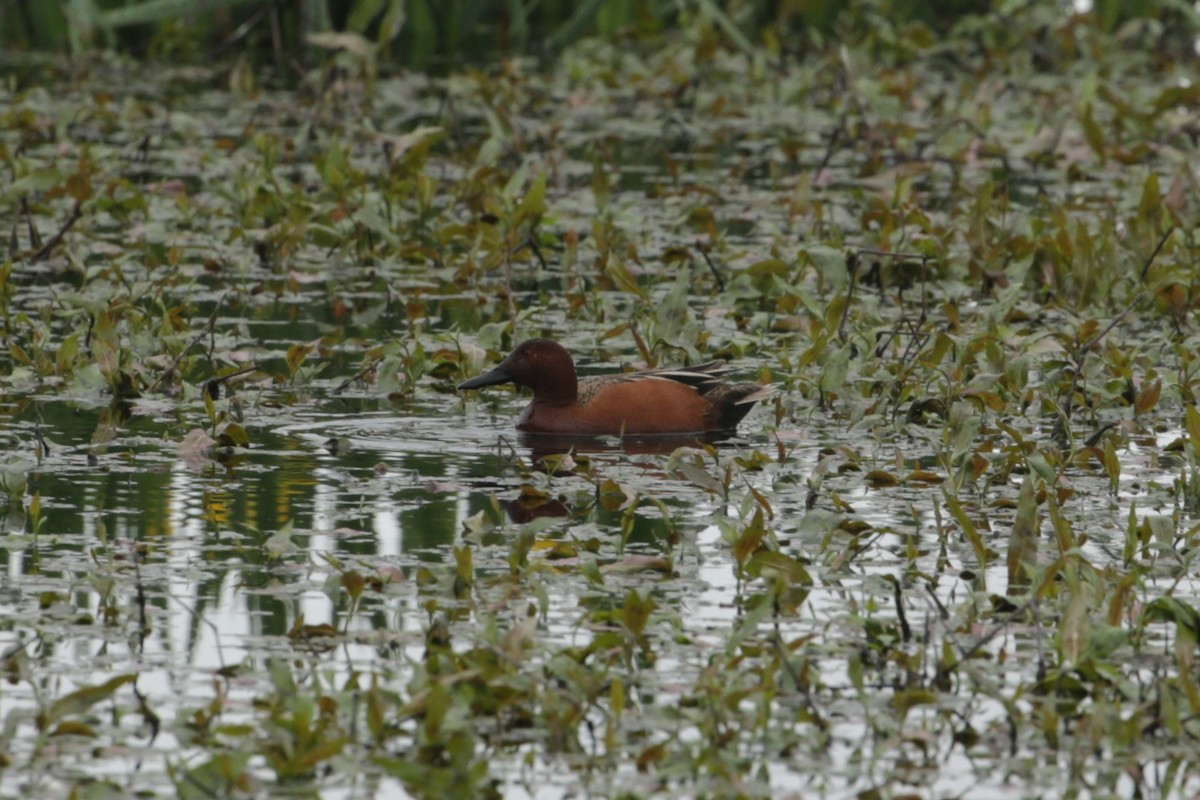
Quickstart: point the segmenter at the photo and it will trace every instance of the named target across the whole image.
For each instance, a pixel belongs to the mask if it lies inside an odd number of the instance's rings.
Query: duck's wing
[[[585,402],[605,387],[617,383],[625,383],[646,380],[669,380],[689,386],[703,396],[712,397],[714,393],[723,398],[730,396],[731,388],[738,399],[725,402],[752,403],[771,393],[748,397],[756,390],[770,387],[760,387],[756,384],[728,384],[723,381],[724,376],[737,370],[722,360],[714,360],[703,364],[686,367],[669,367],[585,377],[579,380],[579,402]]]
[[[652,377],[673,380],[695,388],[702,394],[721,384],[723,376],[735,371],[735,369],[722,360],[715,360],[700,365],[685,367],[674,367],[662,368],[636,373],[626,373],[632,377]]]

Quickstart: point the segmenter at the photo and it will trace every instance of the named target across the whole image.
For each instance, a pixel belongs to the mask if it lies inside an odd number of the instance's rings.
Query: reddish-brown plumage
[[[533,338],[522,343],[492,371],[464,382],[457,387],[462,390],[509,382],[532,389],[535,396],[518,421],[519,431],[568,435],[678,435],[733,430],[757,400],[770,395],[773,389],[747,383],[723,383],[720,376],[729,370],[717,361],[695,367],[625,373],[578,379],[572,357],[556,341]]]

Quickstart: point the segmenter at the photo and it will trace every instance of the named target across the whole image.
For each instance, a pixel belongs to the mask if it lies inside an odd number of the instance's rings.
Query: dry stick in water
[[[723,277],[719,270],[710,257],[707,246],[697,241],[697,247],[715,280],[716,281],[719,292],[724,292],[725,288],[725,282]]]
[[[230,382],[235,379],[244,375],[252,373],[258,370],[257,364],[251,364],[225,376],[210,379],[205,385],[205,392],[214,400],[218,399],[220,386]]]
[[[1160,239],[1155,249],[1147,259],[1142,269],[1140,277],[1144,281],[1151,265],[1175,230],[1174,226],[1169,226],[1167,230]]]
[[[351,384],[363,378],[373,370],[383,359],[381,358],[374,358],[355,373],[355,374],[341,382],[338,386],[333,389],[332,394],[339,394],[347,388]]]
[[[31,249],[40,250],[42,246],[42,242],[40,234],[34,222],[33,217],[28,205],[28,198],[25,196],[21,196],[21,212],[24,216],[26,221]]]
[[[823,157],[815,172],[818,177],[826,168],[830,162],[835,152],[840,138],[846,133],[847,112],[843,110],[833,131]]]
[[[516,250],[526,246],[530,248],[534,254],[543,270],[551,270],[539,246],[532,235]]]
[[[146,392],[151,392],[158,387],[167,376],[175,372],[179,364],[188,351],[199,342],[202,338],[213,330],[217,315],[225,300],[226,294],[222,294],[205,325],[179,353],[168,368],[147,388]]]
[[[1139,292],[1133,299],[1127,307],[1123,310],[1101,331],[1085,343],[1078,346],[1075,355],[1076,364],[1070,389],[1067,395],[1066,417],[1069,418],[1073,410],[1073,398],[1079,382],[1079,376],[1083,370],[1083,363],[1088,352],[1097,344],[1118,324],[1123,320],[1134,307],[1138,303],[1144,298],[1146,292]]]
[[[859,253],[851,253],[847,258],[847,267],[849,275],[849,286],[845,303],[837,331],[838,340],[844,344],[846,340],[844,329],[848,316],[854,291],[857,281],[857,270],[859,258]]]
[[[927,291],[926,286],[927,264],[931,256],[900,251],[886,251],[868,248],[860,248],[846,259],[850,274],[851,284],[845,308],[839,325],[838,334],[840,340],[845,341],[844,330],[856,281],[857,266],[862,255],[869,255],[904,260],[919,261],[922,269],[922,290],[921,313],[917,326],[923,324],[927,317]],[[907,323],[915,340],[919,329],[903,318],[897,325],[896,329],[882,342],[877,345],[876,356],[880,357],[887,342],[899,335],[900,326]],[[911,342],[903,358],[906,359],[913,348]]]
[[[33,255],[32,260],[36,262],[41,260],[47,256],[60,243],[64,236],[70,229],[82,216],[81,206],[79,202],[75,202],[70,215],[58,232],[54,235]],[[35,229],[32,228],[32,219],[30,219],[31,231]]]

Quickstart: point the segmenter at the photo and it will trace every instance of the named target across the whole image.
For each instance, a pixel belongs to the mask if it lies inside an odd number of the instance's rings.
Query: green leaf
[[[1074,666],[1079,664],[1088,646],[1090,631],[1090,622],[1088,618],[1088,601],[1083,591],[1074,591],[1071,596],[1060,624],[1059,635],[1062,663]]]
[[[773,610],[773,604],[764,600],[754,604],[742,617],[739,623],[732,633],[726,646],[726,654],[730,656],[734,655],[745,639],[756,632],[762,622]]]
[[[975,554],[978,563],[976,572],[980,592],[986,589],[987,548],[976,526],[966,513],[957,499],[951,496],[946,489],[942,490],[949,510],[963,531],[964,536],[970,544]]]
[[[1163,621],[1169,621],[1189,630],[1193,636],[1200,637],[1200,612],[1194,607],[1174,597],[1169,596],[1157,598],[1146,606],[1142,616],[1144,622]]]
[[[652,596],[645,589],[630,589],[626,596],[621,611],[621,621],[626,630],[640,638],[643,634],[651,613],[656,609],[657,605]]]
[[[1195,455],[1200,459],[1200,412],[1195,405],[1188,405],[1186,409],[1185,419],[1189,440]]]
[[[233,447],[248,448],[250,444],[248,433],[242,425],[234,422],[228,422],[223,424],[217,435],[217,442],[220,447]]]
[[[830,354],[823,362],[819,380],[819,387],[824,392],[837,392],[843,387],[848,373],[848,365],[852,350],[851,345],[847,344]]]
[[[111,679],[102,684],[81,688],[57,700],[44,712],[38,716],[37,724],[40,731],[46,731],[60,721],[68,717],[83,713],[97,703],[112,697],[115,692],[123,686],[136,681],[136,674],[126,674]]]
[[[763,513],[761,508],[756,508],[750,524],[737,536],[733,546],[734,559],[738,565],[745,565],[749,558],[761,548],[766,532]]]
[[[347,16],[345,24],[346,30],[361,34],[365,32],[384,5],[385,0],[358,0],[350,5],[350,12]]]
[[[286,360],[289,375],[294,375],[304,361],[314,348],[316,342],[311,342],[292,345],[287,351]]]
[[[1128,513],[1123,549],[1123,564],[1128,567],[1132,564],[1137,554],[1137,548],[1140,541],[1140,526],[1138,522],[1136,502],[1132,502]]]
[[[1103,132],[1094,117],[1092,103],[1086,103],[1080,113],[1080,119],[1086,141],[1101,162],[1105,162],[1107,156]]]
[[[1110,482],[1110,492],[1115,495],[1118,494],[1121,471],[1121,464],[1115,448],[1115,437],[1110,435],[1105,438],[1103,452],[1103,463]]]
[[[1144,183],[1142,193],[1137,212],[1137,220],[1147,226],[1149,230],[1157,230],[1162,213],[1162,196],[1157,174],[1154,170],[1150,170]]]
[[[684,457],[676,465],[676,469],[693,484],[713,494],[720,496],[724,496],[724,487],[721,482],[706,469],[689,458]]]
[[[1086,655],[1084,661],[1102,661],[1107,659],[1130,639],[1130,634],[1128,630],[1101,623],[1092,624]]]
[[[751,557],[746,566],[746,573],[752,577],[767,577],[772,574],[778,575],[789,585],[813,586],[813,579],[801,562],[785,554],[776,551],[759,548]]]
[[[1027,473],[1021,487],[1017,505],[1017,510],[1008,545],[1007,564],[1008,594],[1025,589],[1030,585],[1037,562],[1039,545],[1039,532],[1037,528],[1037,506],[1032,473]]]
[[[232,752],[215,755],[196,766],[179,773],[172,769],[171,776],[175,784],[177,795],[180,800],[210,800],[214,797],[233,797],[242,793],[238,787],[244,787],[247,783],[245,770],[252,753],[248,750],[236,750]]]
[[[472,582],[474,578],[473,555],[473,549],[468,545],[454,547],[454,553],[456,564],[458,578],[468,584]]]
[[[546,171],[540,171],[532,181],[514,214],[512,222],[514,226],[526,227],[535,225],[545,212],[546,208],[545,196],[547,175]]]

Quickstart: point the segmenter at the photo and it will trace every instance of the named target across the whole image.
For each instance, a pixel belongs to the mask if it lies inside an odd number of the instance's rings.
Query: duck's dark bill
[[[512,375],[504,367],[497,367],[489,372],[467,380],[459,384],[457,388],[460,391],[474,389],[494,385],[512,382]]]

